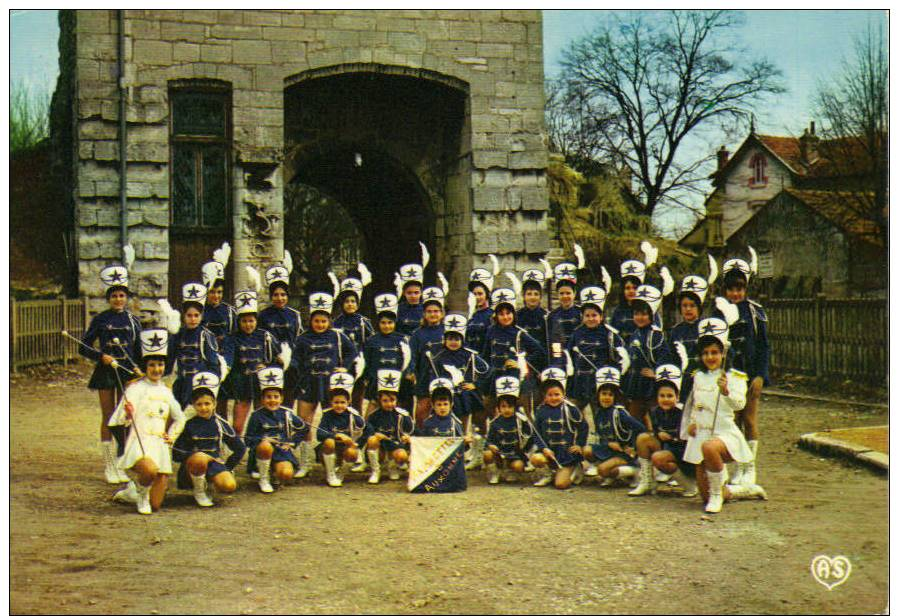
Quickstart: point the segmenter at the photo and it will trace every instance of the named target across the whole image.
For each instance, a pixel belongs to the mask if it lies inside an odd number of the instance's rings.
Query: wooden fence
[[[11,300],[10,305],[11,327],[10,333],[11,351],[11,364],[14,371],[22,367],[56,361],[67,361],[78,357],[78,345],[60,334],[62,329],[79,338],[84,334],[88,319],[88,303],[86,298],[72,299],[60,298],[55,300],[41,300],[21,301]]]
[[[771,347],[771,367],[778,372],[789,372],[845,380],[859,381],[874,385],[885,385],[887,381],[888,359],[887,302],[882,299],[830,299],[820,296],[813,299],[776,299],[763,302],[769,319],[768,328]]]

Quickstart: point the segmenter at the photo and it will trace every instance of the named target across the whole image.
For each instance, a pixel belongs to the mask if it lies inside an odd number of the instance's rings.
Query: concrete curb
[[[801,436],[798,443],[800,447],[818,453],[823,453],[845,458],[851,461],[855,461],[881,472],[889,472],[889,455],[884,453],[873,450],[867,447],[832,437],[828,431],[809,433]],[[870,427],[863,428],[870,429]]]
[[[805,401],[826,403],[828,404],[874,408],[882,410],[889,410],[889,405],[881,403],[874,403],[850,400],[844,400],[831,398],[811,396],[801,394],[797,394],[776,389],[763,389],[762,394],[791,399],[797,399]]]

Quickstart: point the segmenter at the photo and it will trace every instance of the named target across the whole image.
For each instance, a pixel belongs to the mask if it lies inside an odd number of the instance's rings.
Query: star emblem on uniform
[[[393,375],[387,375],[387,376],[383,378],[382,383],[383,386],[391,387],[395,385],[396,381],[396,377]]]
[[[628,264],[625,269],[624,271],[629,274],[636,273],[638,270],[637,266],[633,264]]]
[[[510,389],[514,384],[514,382],[509,379],[504,379],[504,380],[500,382],[500,385],[501,389],[506,390]]]
[[[645,298],[646,297],[650,297],[651,293],[648,289],[644,288],[638,291],[637,296]]]
[[[287,275],[286,268],[276,267],[270,271],[270,277],[274,279],[275,278],[285,278]]]
[[[274,383],[278,381],[278,377],[276,373],[272,372],[271,372],[266,375],[265,380],[268,383]]]
[[[347,384],[347,382],[346,378],[342,375],[338,376],[335,380],[335,384],[337,385],[341,385],[342,386]]]
[[[484,276],[483,278],[481,272],[476,271],[471,274],[471,280],[474,281],[479,281],[486,277]]]
[[[702,330],[702,333],[715,333],[716,331],[716,327],[714,323],[710,322],[709,322],[704,325],[704,326]]]
[[[591,301],[596,299],[599,297],[591,290],[589,290],[584,296],[584,300]]]
[[[208,381],[207,376],[203,375],[197,380],[196,384],[200,386],[207,385]]]
[[[405,275],[408,279],[415,275],[416,271],[415,268],[410,267],[406,270]]]
[[[253,300],[252,296],[248,295],[242,295],[238,300],[241,304],[237,307],[243,307],[251,304]]]
[[[325,299],[323,297],[319,296],[314,301],[314,307],[324,307],[327,303]]]
[[[461,325],[461,321],[456,317],[452,317],[448,320],[447,324],[451,327],[458,327]]]
[[[120,282],[123,278],[121,272],[118,270],[114,270],[110,277],[109,278],[109,282],[113,283],[116,282]]]
[[[666,368],[664,369],[658,373],[657,378],[662,379],[669,379],[672,377],[672,373]]]
[[[509,297],[502,291],[497,294],[496,298],[497,302],[505,302],[509,300]]]
[[[692,278],[689,279],[684,282],[683,288],[691,290],[698,288],[699,286],[696,280]]]
[[[538,273],[533,271],[532,271],[525,273],[525,279],[530,280],[534,280],[538,278]]]
[[[162,337],[157,333],[154,333],[153,337],[149,339],[149,343],[154,347],[157,347],[161,345],[163,341]]]
[[[560,268],[559,272],[561,277],[568,276],[573,276],[575,271],[573,268],[567,267],[562,267],[564,268]]]
[[[613,379],[615,375],[614,374],[611,370],[607,370],[606,372],[602,374],[602,378],[605,379],[609,380]]]
[[[379,307],[383,308],[391,305],[391,302],[389,298],[386,297],[381,300]]]
[[[189,298],[195,298],[199,296],[199,288],[196,286],[192,286],[188,288],[187,294]]]
[[[433,298],[438,295],[438,291],[435,289],[429,289],[424,295],[425,298],[429,299]]]

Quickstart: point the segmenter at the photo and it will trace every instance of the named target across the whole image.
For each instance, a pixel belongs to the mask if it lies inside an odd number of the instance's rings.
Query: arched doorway
[[[447,184],[469,173],[464,158],[467,94],[459,84],[448,84],[402,70],[376,65],[349,65],[304,73],[291,79],[285,93],[285,247],[304,250],[299,238],[309,237],[308,221],[322,218],[297,215],[308,211],[309,203],[297,200],[299,195],[317,194],[320,206],[333,213],[326,226],[347,229],[346,221],[352,222],[361,257],[375,276],[372,293],[393,289],[393,273],[403,263],[419,260],[419,240],[427,245],[433,259],[425,278],[431,283],[437,269],[451,266],[443,242],[448,213],[453,207],[467,209],[467,203],[447,206]],[[314,264],[307,278],[307,292],[321,287],[328,267],[344,265],[336,261]]]

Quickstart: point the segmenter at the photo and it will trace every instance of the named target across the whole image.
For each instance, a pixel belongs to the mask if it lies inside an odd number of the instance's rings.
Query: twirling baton
[[[134,417],[131,417],[131,426],[133,429],[137,438],[143,457],[146,457],[146,453],[140,437],[136,422]],[[127,396],[120,377],[117,370],[114,370],[119,386],[122,390],[123,400],[125,404],[130,404],[127,398]]]
[[[90,351],[97,352],[102,352],[84,343],[84,342],[68,333],[66,330],[62,330],[60,334],[68,338]],[[120,365],[114,358],[113,361],[110,365],[116,368],[123,370],[132,375],[136,374],[132,370]]]

